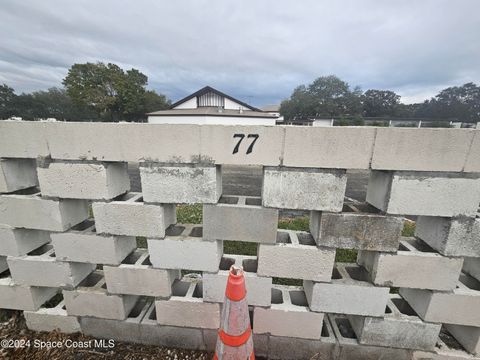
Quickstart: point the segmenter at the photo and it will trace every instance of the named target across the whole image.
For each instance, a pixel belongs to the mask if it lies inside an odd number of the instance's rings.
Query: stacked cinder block
[[[28,328],[39,331],[82,332],[99,338],[214,351],[229,268],[234,264],[244,269],[256,355],[274,359],[472,359],[480,355],[480,131],[460,129],[387,129],[367,127],[328,128],[265,126],[218,126],[86,123],[48,123],[0,121],[0,308],[23,309]],[[222,194],[222,168],[226,164],[263,166],[262,197]],[[345,198],[348,170],[371,170],[366,203]],[[309,231],[277,230],[280,210],[310,213]],[[177,224],[176,209],[177,204],[202,204],[203,224]],[[139,162],[142,192],[130,192],[128,162]],[[358,251],[357,263],[339,263],[334,259],[339,248]],[[223,249],[233,243],[240,249],[245,242],[254,244],[257,252],[237,256]],[[405,216],[416,221],[415,236],[401,237]],[[138,248],[138,240],[147,244],[147,248]]]

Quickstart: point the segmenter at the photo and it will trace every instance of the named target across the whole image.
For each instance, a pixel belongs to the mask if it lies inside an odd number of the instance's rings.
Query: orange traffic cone
[[[216,351],[213,360],[255,360],[253,348],[253,344],[248,307],[246,296],[245,280],[242,268],[231,266],[226,288],[225,299],[222,311],[221,322],[216,345]]]

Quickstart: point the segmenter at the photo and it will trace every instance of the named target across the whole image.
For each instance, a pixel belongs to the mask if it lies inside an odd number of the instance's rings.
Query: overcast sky
[[[296,86],[310,82],[319,76],[335,74],[353,86],[359,85],[364,91],[370,88],[395,90],[405,103],[417,102],[435,95],[442,88],[471,81],[480,83],[480,0],[349,1],[291,0],[181,0],[130,1],[112,0],[73,1],[59,0],[0,0],[0,83],[5,82],[19,93],[59,86],[70,66],[75,63],[103,61],[116,63],[125,68],[137,68],[148,76],[150,88],[165,94],[174,101],[206,85],[210,85],[254,105],[277,103],[288,97]]]

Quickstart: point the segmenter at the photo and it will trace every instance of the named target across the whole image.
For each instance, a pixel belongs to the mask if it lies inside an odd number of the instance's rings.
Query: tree
[[[14,92],[14,89],[10,87],[5,84],[0,86],[0,119],[7,119],[14,115],[14,101],[16,96]]]
[[[166,96],[162,94],[158,94],[152,90],[147,90],[144,95],[143,113],[147,113],[167,109],[170,107],[171,103],[166,97]]]
[[[380,90],[370,89],[365,92],[362,97],[363,103],[363,107],[364,115],[368,117],[391,116],[395,116],[397,110],[399,105],[400,97],[395,92],[387,90]]]

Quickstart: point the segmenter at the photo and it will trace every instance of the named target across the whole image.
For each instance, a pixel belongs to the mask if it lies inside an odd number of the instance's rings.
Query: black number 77
[[[246,154],[248,154],[252,153],[254,145],[259,137],[259,134],[249,134],[248,133],[247,138],[253,138],[253,140],[247,149]],[[233,150],[232,154],[234,154],[238,153],[240,145],[245,137],[245,134],[235,134],[234,133],[233,138],[239,138],[239,140],[237,144],[235,146]]]

